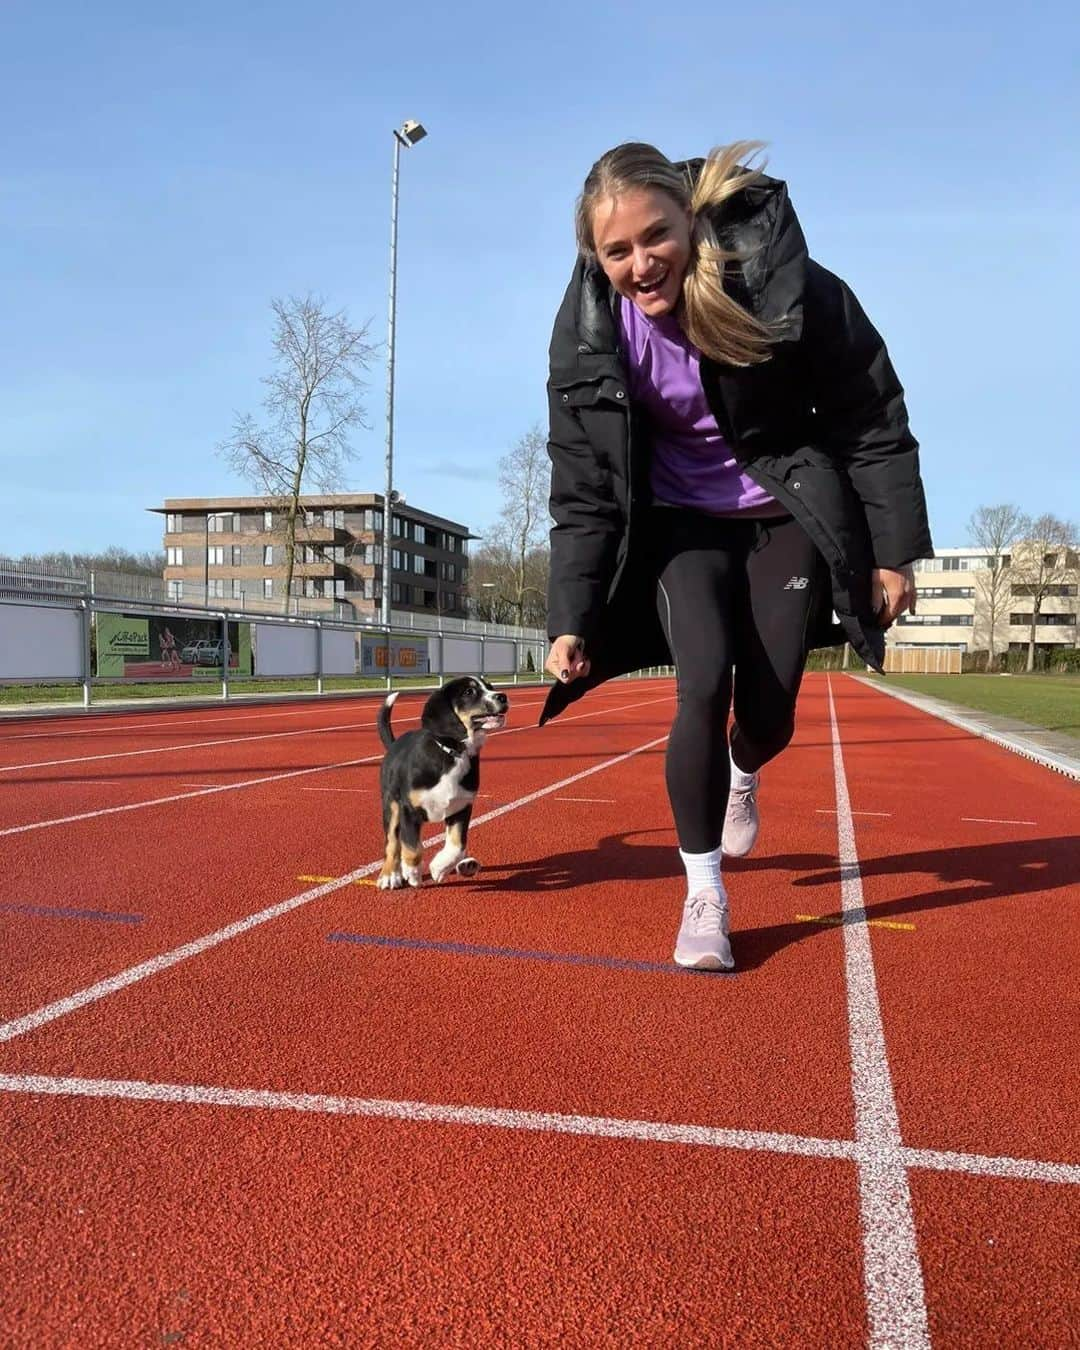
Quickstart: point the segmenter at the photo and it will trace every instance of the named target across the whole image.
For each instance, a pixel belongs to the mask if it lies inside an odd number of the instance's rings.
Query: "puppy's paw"
[[[407,865],[403,865],[402,870],[402,876],[405,883],[414,888],[419,888],[422,884],[422,864],[414,867]]]
[[[389,890],[396,889],[403,887],[405,883],[403,876],[399,870],[381,873],[377,881],[377,889]]]
[[[467,878],[475,877],[481,869],[481,865],[478,860],[472,857],[464,857],[457,863],[456,868],[458,875]]]
[[[431,859],[430,870],[432,879],[437,882],[441,882],[450,871],[458,862],[461,856],[460,850],[456,849],[451,846],[445,846]]]

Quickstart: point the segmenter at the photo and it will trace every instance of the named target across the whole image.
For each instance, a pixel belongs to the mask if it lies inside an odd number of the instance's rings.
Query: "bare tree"
[[[1045,514],[1029,523],[1023,546],[1014,550],[1012,594],[1030,598],[1032,605],[1026,668],[1029,672],[1034,668],[1037,627],[1045,599],[1076,578],[1080,561],[1077,555],[1077,530],[1074,522],[1062,520],[1050,514]]]
[[[518,592],[518,565],[511,548],[497,542],[488,542],[470,557],[469,583],[470,607],[474,617],[488,622],[543,628],[546,620],[546,599],[549,564],[549,551],[546,545],[531,550],[525,560],[523,588]]]
[[[975,573],[975,590],[988,619],[988,671],[994,671],[996,658],[995,641],[1002,613],[1007,609],[1011,584],[1010,555],[1009,550],[1014,541],[1022,538],[1029,529],[1029,520],[1019,508],[1011,504],[1002,504],[994,506],[979,506],[968,522],[968,533],[971,542],[987,553],[988,570]]]
[[[503,502],[498,521],[487,533],[486,549],[472,560],[470,575],[472,592],[479,600],[487,589],[495,592],[486,602],[488,609],[496,606],[520,627],[543,615],[546,598],[547,556],[546,539],[549,527],[548,490],[550,472],[545,436],[537,426],[524,434],[499,462],[499,481]],[[481,573],[477,574],[477,558],[483,558]]]
[[[231,435],[218,449],[234,470],[264,493],[282,519],[282,535],[286,554],[285,607],[291,592],[297,549],[297,526],[302,509],[299,501],[309,482],[323,493],[340,488],[346,463],[354,455],[347,438],[350,427],[367,426],[359,396],[364,386],[359,373],[368,367],[375,349],[367,340],[368,325],[358,329],[351,327],[344,312],[328,313],[321,297],[274,299],[274,369],[262,381],[269,391],[263,403],[267,416],[266,425],[260,425],[248,414],[237,418]]]

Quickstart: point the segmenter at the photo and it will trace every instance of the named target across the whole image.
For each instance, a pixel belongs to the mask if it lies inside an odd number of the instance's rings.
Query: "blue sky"
[[[769,171],[787,179],[814,255],[849,281],[885,337],[907,391],[938,545],[960,543],[972,508],[1009,499],[1029,510],[1080,516],[1077,422],[1078,26],[1066,4],[774,4],[733,7],[687,3],[405,4],[63,3],[8,1],[0,21],[0,497],[7,499],[0,553],[160,546],[160,519],[145,512],[166,497],[244,492],[214,450],[239,410],[257,412],[270,353],[270,298],[316,291],[385,342],[392,128],[411,116],[425,122],[430,137],[403,158],[400,243],[397,435],[398,484],[413,502],[483,530],[499,509],[493,464],[518,436],[545,418],[546,341],[573,257],[571,205],[593,158],[622,139],[648,139],[676,158],[740,137],[769,141]],[[349,487],[382,489],[385,373],[380,352],[365,393],[370,430],[356,432]]]

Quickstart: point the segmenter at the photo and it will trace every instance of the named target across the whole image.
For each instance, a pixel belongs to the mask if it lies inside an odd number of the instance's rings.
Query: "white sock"
[[[755,785],[756,773],[748,773],[739,768],[730,754],[730,749],[729,754],[731,766],[731,789],[738,791],[746,791]]]
[[[679,850],[687,877],[687,897],[695,895],[706,889],[715,889],[721,897],[725,896],[721,875],[721,850],[719,847],[709,852],[693,854]]]

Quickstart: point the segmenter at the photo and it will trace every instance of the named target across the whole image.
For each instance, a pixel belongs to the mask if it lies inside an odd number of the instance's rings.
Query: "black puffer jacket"
[[[742,469],[799,520],[823,556],[831,574],[836,626],[827,603],[811,623],[810,644],[823,647],[847,640],[868,663],[880,669],[885,639],[870,606],[872,567],[896,568],[932,553],[916,443],[909,430],[903,393],[882,340],[846,284],[811,259],[784,183],[765,177],[727,202],[713,224],[719,244],[748,258],[730,267],[724,284],[758,318],[784,324],[784,337],[764,364],[740,369],[701,358],[701,381],[715,418]],[[582,635],[592,666],[591,676],[551,689],[540,722],[545,722],[594,686],[618,674],[672,661],[655,612],[655,583],[646,540],[650,500],[648,434],[631,405],[618,340],[616,298],[599,264],[579,259],[555,322],[550,349],[551,566],[548,633]]]

